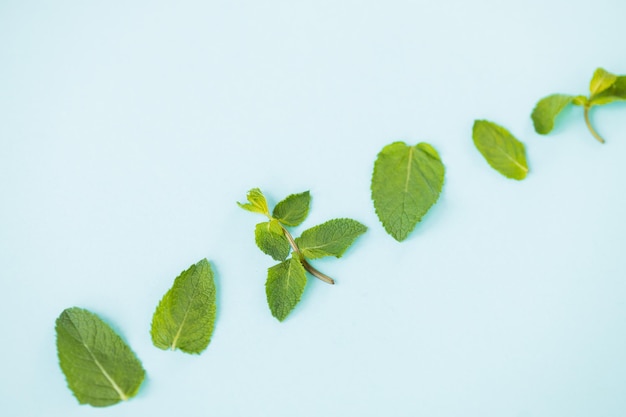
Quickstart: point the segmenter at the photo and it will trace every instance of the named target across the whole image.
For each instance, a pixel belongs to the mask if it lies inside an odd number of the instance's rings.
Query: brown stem
[[[592,125],[590,121],[589,114],[590,106],[585,106],[584,109],[584,115],[586,124],[589,130],[594,137],[601,143],[605,143],[605,141],[595,130]]]
[[[310,273],[317,278],[329,284],[335,284],[335,280],[326,275],[315,268],[306,260],[300,251],[293,237],[285,227],[281,223],[281,227],[285,236],[287,239],[293,251],[299,259],[304,268]]]

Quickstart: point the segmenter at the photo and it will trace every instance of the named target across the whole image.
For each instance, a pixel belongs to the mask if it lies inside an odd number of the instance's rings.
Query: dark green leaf
[[[70,389],[80,403],[100,407],[112,405],[135,396],[145,376],[145,372],[140,362],[130,348],[112,328],[96,315],[84,309],[73,307],[63,311],[56,321],[57,349],[60,366],[65,376]]]

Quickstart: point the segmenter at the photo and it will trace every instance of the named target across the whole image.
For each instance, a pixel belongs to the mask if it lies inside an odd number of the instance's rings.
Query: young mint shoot
[[[584,111],[584,117],[587,127],[596,140],[603,144],[606,141],[597,133],[590,120],[590,111],[592,107],[607,104],[616,101],[621,101],[626,100],[626,76],[618,76],[607,71],[599,67],[595,72],[590,83],[590,93],[588,97],[583,95],[574,96],[563,94],[553,94],[540,100],[535,107],[531,115],[536,133],[547,134],[552,131],[556,119],[558,115],[567,105],[572,104],[583,107]]]
[[[311,197],[308,191],[302,193],[290,195],[276,205],[271,213],[265,197],[257,187],[247,193],[247,203],[237,203],[243,209],[266,216],[268,221],[257,224],[255,228],[255,241],[259,249],[280,263],[269,268],[266,284],[266,296],[272,315],[280,321],[284,321],[300,300],[306,284],[306,272],[327,283],[334,284],[334,280],[311,265],[309,260],[330,256],[340,258],[356,239],[368,229],[356,220],[345,218],[334,219],[306,230],[298,238],[294,238],[287,228],[300,225],[308,215]]]

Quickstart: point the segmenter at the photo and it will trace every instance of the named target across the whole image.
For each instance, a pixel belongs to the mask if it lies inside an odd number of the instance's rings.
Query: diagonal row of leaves
[[[108,324],[95,314],[85,309],[73,307],[63,311],[56,321],[56,342],[60,366],[67,380],[68,386],[80,403],[100,407],[112,405],[128,399],[136,395],[145,377],[145,370],[136,355],[124,341]],[[162,349],[180,350],[187,353],[199,354],[208,346],[213,332],[216,314],[216,289],[212,270],[209,262],[205,258],[180,274],[160,301],[153,315],[151,330],[152,341],[155,346]]]
[[[371,196],[379,219],[387,232],[398,241],[403,241],[437,201],[443,187],[445,170],[439,154],[431,145],[422,142],[412,147],[403,142],[395,142],[384,147],[377,156],[371,181]],[[588,97],[582,95],[576,96],[561,94],[554,94],[539,100],[531,115],[536,133],[547,134],[553,129],[557,116],[570,104],[582,106],[587,127],[595,138],[603,143],[604,139],[596,132],[590,121],[589,112],[592,107],[626,100],[626,76],[618,76],[599,67],[594,73],[589,86],[590,93]],[[472,136],[474,144],[490,166],[507,178],[518,180],[525,179],[529,171],[524,144],[505,128],[489,120],[476,120],[473,125]]]
[[[265,196],[256,187],[247,193],[247,203],[238,203],[243,209],[266,216],[268,220],[255,225],[255,240],[258,247],[280,263],[268,268],[266,287],[267,301],[272,315],[280,321],[284,320],[300,301],[307,282],[306,272],[332,285],[334,280],[313,267],[308,260],[331,256],[339,258],[367,228],[355,220],[344,218],[334,219],[306,230],[295,240],[287,228],[299,226],[308,216],[311,198],[309,192],[290,195],[275,206],[271,214]],[[114,330],[95,314],[84,309],[73,307],[63,311],[56,322],[57,348],[60,366],[66,377],[69,387],[81,404],[107,406],[134,397],[146,375],[142,365],[130,348]],[[398,241],[403,241],[438,200],[444,184],[445,167],[437,151],[426,142],[411,146],[401,142],[395,142],[384,147],[375,161],[371,184],[371,194],[376,213],[387,232]],[[199,354],[209,345],[213,331],[216,314],[216,289],[210,264],[205,258],[180,274],[158,304],[152,320],[151,334],[155,347]],[[617,76],[599,68],[592,77],[589,97],[554,94],[540,100],[531,115],[537,133],[546,134],[552,130],[557,116],[569,104],[583,106],[586,124],[593,136],[600,142],[605,142],[590,124],[589,111],[592,107],[626,99],[626,76]],[[528,171],[524,144],[503,127],[486,120],[475,120],[472,135],[476,147],[492,167],[506,177],[518,180],[524,179]]]
[[[356,239],[368,229],[356,220],[345,218],[333,219],[304,231],[299,238],[294,239],[287,227],[299,226],[308,216],[311,198],[309,191],[290,195],[276,205],[271,214],[266,198],[257,187],[247,193],[247,203],[237,203],[243,209],[266,216],[269,221],[258,223],[255,228],[255,241],[260,250],[280,262],[268,269],[266,288],[267,301],[272,315],[280,321],[284,320],[300,301],[307,281],[306,272],[327,283],[333,284],[335,280],[315,269],[308,260],[332,256],[340,258]]]

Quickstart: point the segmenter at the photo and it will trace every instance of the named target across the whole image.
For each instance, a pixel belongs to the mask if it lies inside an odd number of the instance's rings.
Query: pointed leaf
[[[264,222],[256,225],[255,232],[255,240],[258,247],[265,253],[278,261],[282,261],[286,259],[290,251],[290,246],[279,225],[279,234],[274,230],[271,222]]]
[[[473,127],[473,139],[474,143],[477,148],[492,167],[506,177],[518,180],[524,179],[528,172],[528,168],[525,153],[525,149],[523,143],[518,140],[506,129],[492,122],[484,120],[476,120]]]
[[[617,80],[617,75],[610,73],[602,68],[598,68],[595,72],[590,83],[590,92],[591,96],[598,94],[607,89]]]
[[[63,311],[56,321],[57,349],[60,366],[65,376],[70,389],[80,403],[100,407],[112,405],[135,396],[146,374],[141,363],[129,347],[113,329],[95,314],[81,308],[73,307]]]
[[[543,98],[539,101],[533,110],[531,116],[534,126],[536,132],[540,134],[548,134],[554,127],[555,120],[559,113],[569,104],[574,100],[573,96],[561,94],[554,94]]]
[[[184,352],[199,354],[208,346],[212,335],[216,314],[216,290],[211,266],[205,258],[185,271],[176,278],[172,287],[163,297],[157,307],[152,320],[151,333],[153,344],[160,349],[179,349]]]
[[[288,226],[296,226],[302,223],[308,215],[310,202],[310,195],[309,191],[298,194],[292,194],[276,205],[273,212],[273,217],[280,221],[282,223]]]
[[[616,101],[621,101],[626,100],[626,76],[618,76],[614,83],[609,87],[605,90],[598,94],[594,95],[591,99],[591,105],[601,105],[610,103]]]
[[[284,320],[294,308],[300,300],[306,284],[306,274],[304,268],[298,259],[291,258],[268,269],[268,277],[266,283],[266,292],[268,304],[273,316],[280,321]]]
[[[396,142],[384,147],[379,154],[375,163],[371,184],[372,197],[376,212],[386,231],[398,241],[404,240],[422,218],[437,201],[443,186],[445,168],[436,150],[427,143],[421,143],[412,147],[402,142]]]
[[[340,258],[343,254],[352,244],[356,238],[365,232],[367,228],[356,220],[345,218],[331,220],[319,225],[304,231],[300,237],[296,239],[296,243],[305,258],[314,259],[329,256],[333,256]]]
[[[240,207],[246,210],[262,214],[269,216],[269,211],[266,199],[262,193],[259,188],[255,188],[248,191],[247,196],[248,203],[242,203],[236,202]]]

